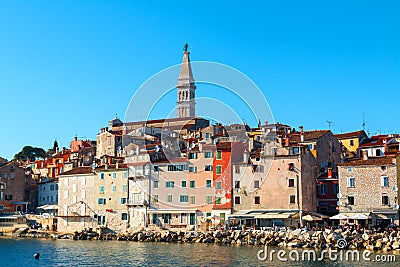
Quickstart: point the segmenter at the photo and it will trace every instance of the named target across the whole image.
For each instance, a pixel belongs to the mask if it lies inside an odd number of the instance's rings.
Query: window
[[[112,188],[112,192],[116,192],[116,187],[117,189],[116,185],[113,185]]]
[[[260,188],[259,181],[260,180],[255,180],[254,183],[254,188]]]
[[[181,195],[180,198],[180,202],[188,202],[188,196],[186,195]]]
[[[4,205],[0,205],[0,210],[4,210]]]
[[[197,153],[189,153],[188,158],[191,159],[197,159]]]
[[[189,166],[189,172],[193,173],[197,172],[197,167],[193,166]]]
[[[255,172],[259,172],[259,168],[258,165],[252,165],[252,172],[254,173]]]
[[[222,159],[222,152],[221,151],[217,151],[216,154],[216,159],[218,160]]]
[[[381,179],[381,186],[384,187],[389,187],[389,177],[387,176],[382,176]]]
[[[182,188],[186,188],[187,186],[187,182],[188,181],[184,180],[181,182]]]
[[[42,191],[46,191],[45,188],[46,190],[46,186],[42,186]]]
[[[332,192],[335,196],[336,195],[339,193],[339,185],[337,184],[332,184]]]
[[[288,181],[288,187],[294,187],[294,183],[295,179],[291,178],[289,178]]]
[[[127,186],[125,183],[123,186],[122,184],[122,188],[123,192],[127,192],[128,187]]]
[[[210,133],[206,133],[205,136],[206,139],[210,139],[211,134]]]
[[[235,181],[234,189],[235,188],[236,189],[240,189],[240,181]]]
[[[216,184],[216,189],[222,189],[222,182],[221,181],[217,181]]]
[[[105,205],[106,203],[106,199],[104,198],[98,198],[98,204],[101,205]]]
[[[216,197],[215,203],[216,205],[220,205],[221,203],[221,197]]]
[[[82,199],[86,198],[86,191],[85,190],[81,190],[81,197]]]
[[[183,171],[187,170],[187,165],[168,165],[168,171]]]
[[[240,196],[235,196],[234,199],[234,204],[239,205],[241,204],[241,200]]]
[[[127,199],[125,198],[120,198],[120,204],[126,204],[127,203]]]
[[[190,196],[190,204],[195,204],[195,196]]]
[[[128,218],[128,214],[126,213],[122,213],[121,216],[121,220],[126,221]]]
[[[158,203],[158,196],[159,195],[155,194],[153,196],[153,201],[154,203]]]
[[[309,151],[310,150],[314,150],[314,144],[308,144]]]
[[[238,173],[239,175],[240,171],[240,166],[235,166],[235,173]]]
[[[212,171],[213,170],[213,166],[211,165],[205,165],[205,171]]]
[[[389,205],[390,204],[389,201],[389,196],[385,195],[383,195],[382,198],[382,205]]]
[[[104,193],[104,186],[103,185],[99,187],[101,188],[99,189],[100,193]]]
[[[260,204],[260,196],[255,196],[254,199],[254,204]]]
[[[104,179],[104,173],[101,173],[100,175],[100,179]]]
[[[381,170],[384,171],[388,170],[387,169],[387,166],[383,165],[382,167],[381,165]]]
[[[204,152],[204,158],[213,158],[213,152]]]
[[[97,220],[98,218],[98,224],[101,225],[105,225],[105,216],[103,215],[98,215]]]
[[[206,215],[206,217],[211,217],[211,212],[207,212]]]
[[[206,180],[206,186],[207,188],[211,188],[212,186],[212,180]]]
[[[159,181],[158,180],[154,180],[153,183],[153,188],[158,188],[159,186]]]
[[[349,196],[347,197],[348,201],[348,205],[354,205],[355,201],[354,196]]]
[[[354,146],[354,140],[352,138],[350,141],[350,146]]]
[[[296,196],[294,195],[290,195],[289,199],[289,203],[291,204],[295,204],[296,202]]]
[[[159,172],[160,171],[160,167],[156,165],[152,166],[154,167],[154,171]]]
[[[167,202],[172,202],[172,195],[167,195]]]
[[[174,181],[166,181],[166,188],[174,188]]]
[[[212,196],[208,195],[207,197],[206,195],[206,203],[208,204],[212,204]]]
[[[3,174],[4,179],[8,179],[8,173],[7,172]]]
[[[112,174],[112,178],[114,179],[118,178],[116,176],[116,173],[114,171]]]
[[[349,176],[348,181],[347,187],[355,187],[355,178],[354,177],[350,177]]]
[[[299,147],[293,147],[293,154],[296,154],[294,155],[299,154]]]
[[[222,172],[222,167],[223,166],[219,165],[217,166],[216,167],[216,174],[221,174]]]
[[[195,188],[195,182],[196,181],[192,180],[190,182],[190,188]]]
[[[318,185],[318,194],[321,195],[327,195],[328,193],[328,185],[326,184],[322,184]]]
[[[347,167],[347,171],[349,172],[353,172],[353,167]]]

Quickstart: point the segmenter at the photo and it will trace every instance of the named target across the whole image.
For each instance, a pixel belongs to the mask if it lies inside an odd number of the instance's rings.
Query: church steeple
[[[189,117],[195,117],[195,93],[196,87],[194,83],[194,80],[191,67],[188,49],[188,44],[185,44],[184,49],[183,56],[183,60],[181,66],[180,73],[178,79],[177,89],[178,89],[177,95],[178,99],[177,104],[177,113],[178,118]]]

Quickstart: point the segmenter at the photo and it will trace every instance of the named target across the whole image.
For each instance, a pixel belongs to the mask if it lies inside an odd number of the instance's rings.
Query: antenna
[[[363,112],[362,126],[362,128],[365,132],[366,121],[365,123],[365,113]]]
[[[332,121],[327,120],[326,122],[328,123],[328,129],[330,130],[331,129],[331,125],[334,125]]]

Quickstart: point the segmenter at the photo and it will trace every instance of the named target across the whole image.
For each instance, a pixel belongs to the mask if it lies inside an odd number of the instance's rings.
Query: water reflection
[[[145,243],[110,241],[84,241],[58,240],[0,239],[0,244],[1,266],[115,266],[289,266],[375,266],[376,262],[354,262],[348,263],[340,262],[336,263],[328,260],[313,263],[309,262],[299,262],[259,261],[257,258],[257,253],[262,247],[240,246],[230,246],[211,244],[187,244]],[[40,260],[33,259],[34,253],[41,253]],[[385,264],[379,263],[383,266],[398,266],[398,263],[391,263]],[[397,256],[397,260],[400,261],[400,256]]]

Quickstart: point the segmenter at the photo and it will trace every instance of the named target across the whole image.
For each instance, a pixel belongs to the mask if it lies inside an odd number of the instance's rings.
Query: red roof
[[[358,138],[360,135],[364,134],[366,137],[366,132],[365,134],[364,130],[361,130],[357,131],[344,133],[338,134],[333,135],[338,139],[338,140],[354,138]]]
[[[394,138],[393,136],[383,135],[378,135],[372,137],[361,144],[360,143],[359,147],[370,147],[383,146],[389,141]]]
[[[392,164],[393,162],[393,158],[387,157],[381,157],[377,158],[371,158],[367,160],[360,159],[354,160],[348,162],[344,162],[337,164],[340,166],[356,166],[373,165],[380,166],[378,165],[383,165]]]
[[[88,174],[93,173],[93,169],[90,167],[79,167],[72,169],[63,173],[59,174],[59,176],[68,175],[73,175],[84,174]]]

